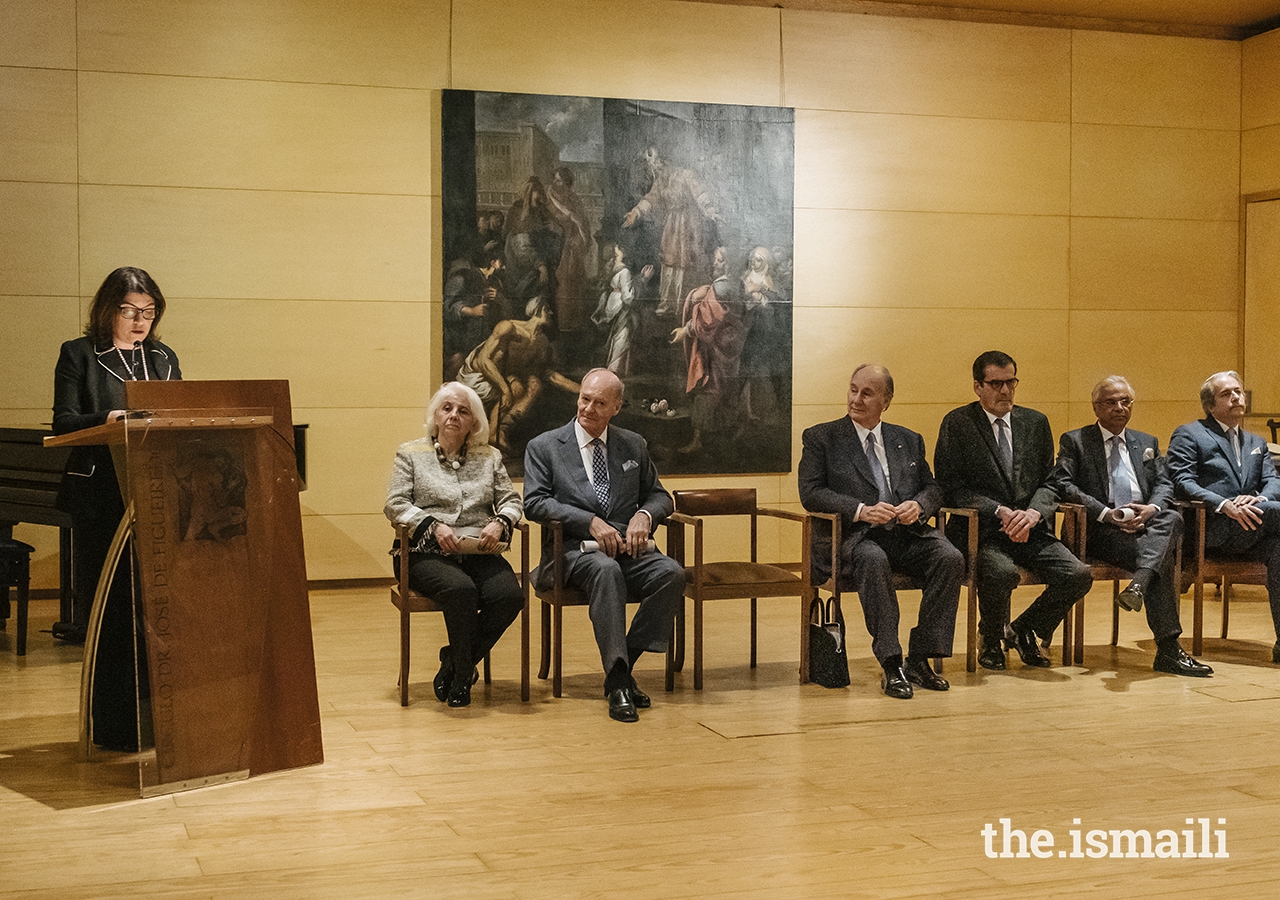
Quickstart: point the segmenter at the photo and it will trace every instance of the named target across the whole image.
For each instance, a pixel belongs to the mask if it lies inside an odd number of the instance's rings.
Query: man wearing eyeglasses
[[[935,452],[935,472],[948,505],[977,509],[979,533],[976,578],[980,615],[980,665],[993,671],[1006,668],[1004,648],[1016,650],[1025,666],[1046,667],[1051,663],[1040,651],[1037,639],[1049,639],[1074,604],[1088,592],[1092,584],[1089,569],[1054,536],[1052,528],[1057,497],[1048,480],[1054,464],[1054,441],[1048,419],[1038,411],[1013,405],[1018,382],[1016,362],[1003,351],[988,350],[973,362],[973,387],[977,401],[951,411],[943,419]],[[1010,623],[1010,597],[1020,580],[1019,567],[1032,571],[1047,587],[1019,617]],[[963,548],[967,545],[967,520],[953,516],[947,534]]]
[[[1171,508],[1174,488],[1156,438],[1128,428],[1135,394],[1125,378],[1113,375],[1099,381],[1092,390],[1092,406],[1098,422],[1063,434],[1051,483],[1062,500],[1083,505],[1086,510],[1087,555],[1134,572],[1132,581],[1119,595],[1119,604],[1134,612],[1145,608],[1148,623],[1157,644],[1153,670],[1184,676],[1208,677],[1213,670],[1189,656],[1178,643],[1181,632],[1175,571],[1177,538],[1182,532],[1182,517]]]

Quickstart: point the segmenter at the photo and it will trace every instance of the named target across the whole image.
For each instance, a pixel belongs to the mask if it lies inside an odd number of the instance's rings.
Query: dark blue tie
[[[593,459],[592,466],[594,489],[596,495],[602,508],[607,512],[609,505],[609,479],[605,444],[599,437],[590,441],[593,449]]]

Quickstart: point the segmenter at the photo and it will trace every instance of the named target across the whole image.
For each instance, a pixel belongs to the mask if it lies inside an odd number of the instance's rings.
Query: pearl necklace
[[[136,373],[135,367],[130,365],[126,359],[120,347],[117,344],[114,348],[130,380],[134,381],[138,380]],[[139,365],[142,371],[143,380],[150,380],[146,365],[146,353],[144,348]],[[139,349],[140,345],[135,345],[135,350]]]

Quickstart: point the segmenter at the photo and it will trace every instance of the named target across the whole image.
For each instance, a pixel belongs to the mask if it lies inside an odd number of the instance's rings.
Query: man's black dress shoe
[[[899,699],[912,699],[914,691],[901,666],[884,669],[882,677],[882,690],[888,696]]]
[[[993,642],[983,637],[981,643],[978,661],[982,668],[990,670],[1000,671],[1006,669],[1005,655],[1001,643],[997,641]]]
[[[905,662],[903,669],[908,680],[913,684],[928,690],[937,691],[948,691],[949,683],[934,672],[927,659],[918,660],[909,656]]]
[[[1135,612],[1141,611],[1144,601],[1144,593],[1141,587],[1135,583],[1131,583],[1125,589],[1121,591],[1117,597],[1117,602],[1126,610]]]
[[[1168,651],[1161,649],[1157,651],[1153,665],[1154,671],[1193,677],[1208,677],[1214,673],[1211,667],[1199,662],[1186,653],[1181,646],[1176,646]]]
[[[464,677],[453,679],[451,687],[447,696],[447,706],[451,708],[458,708],[468,706],[471,701],[471,682]]]
[[[446,702],[448,697],[453,678],[453,667],[448,645],[440,649],[441,666],[433,680],[433,690],[438,702]]]
[[[1041,653],[1034,633],[1031,629],[1021,630],[1011,626],[1007,629],[1005,642],[1008,649],[1015,650],[1019,655],[1024,666],[1043,668],[1052,666],[1051,661]]]
[[[630,692],[627,688],[618,688],[608,693],[609,717],[620,722],[636,722],[639,718],[636,706],[633,702]]]
[[[652,706],[650,697],[639,689],[633,677],[630,683],[629,691],[633,703],[637,709],[648,709]]]

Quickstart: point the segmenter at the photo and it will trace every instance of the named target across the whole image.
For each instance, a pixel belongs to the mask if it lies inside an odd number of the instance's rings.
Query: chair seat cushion
[[[702,570],[705,585],[722,586],[737,584],[801,584],[801,579],[798,574],[773,565],[747,562],[720,562],[704,564]],[[686,579],[692,583],[694,569],[686,566]]]

